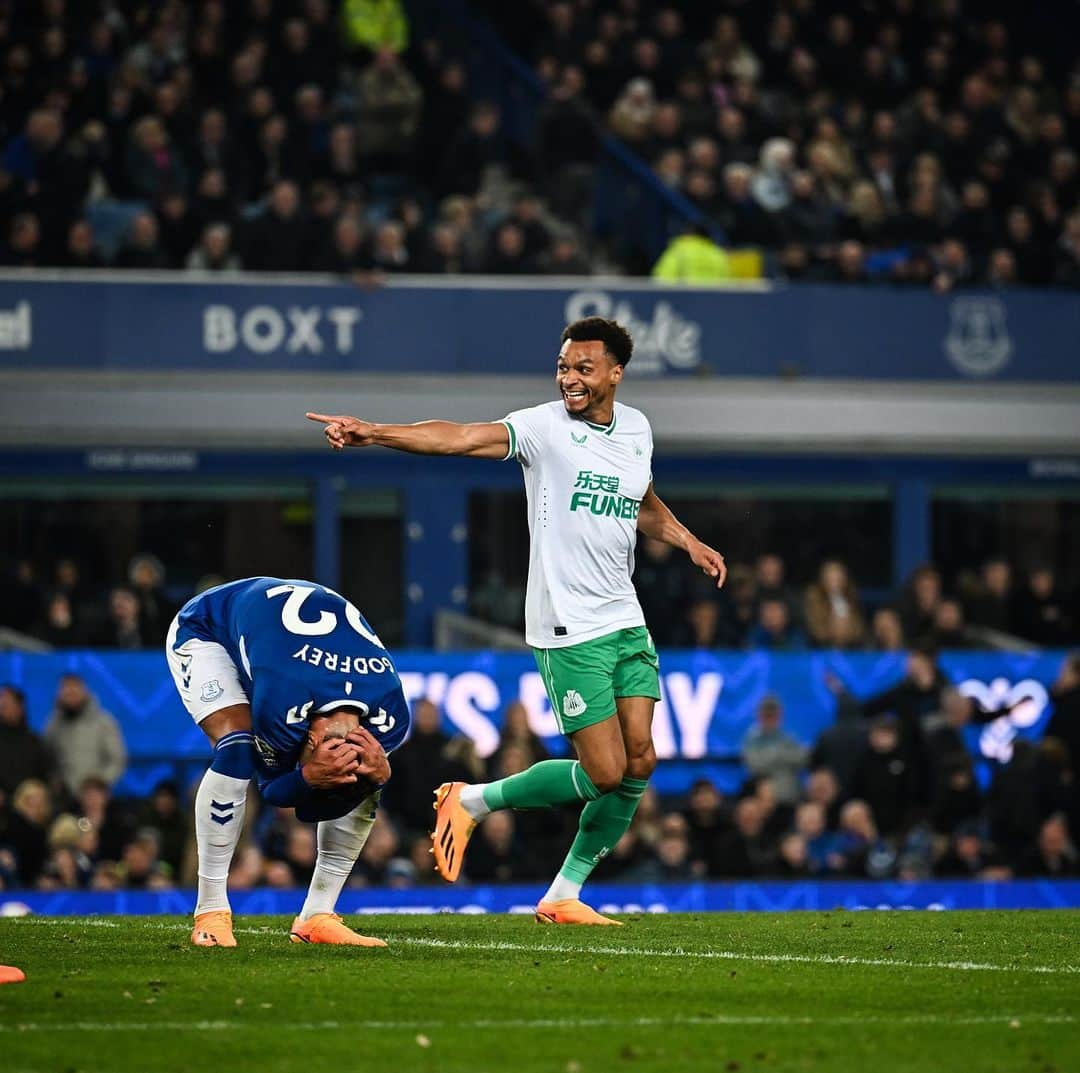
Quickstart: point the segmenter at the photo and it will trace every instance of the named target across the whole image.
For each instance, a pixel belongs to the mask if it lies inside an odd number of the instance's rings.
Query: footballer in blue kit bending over
[[[217,586],[189,600],[170,624],[165,655],[184,706],[214,745],[213,760],[199,787],[195,802],[199,884],[192,943],[202,946],[236,946],[226,886],[230,865],[243,828],[247,788],[253,777],[265,802],[294,809],[299,820],[318,821],[316,866],[307,897],[290,931],[291,941],[381,947],[385,942],[353,933],[334,912],[336,902],[373,826],[380,787],[391,777],[387,755],[404,742],[410,727],[410,711],[390,655],[356,607],[333,591],[312,582],[256,577]]]

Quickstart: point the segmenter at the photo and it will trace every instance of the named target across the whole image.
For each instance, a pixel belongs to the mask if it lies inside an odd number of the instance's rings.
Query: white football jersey
[[[651,481],[652,433],[647,418],[638,410],[615,402],[611,425],[600,426],[569,416],[561,399],[511,413],[503,420],[510,438],[507,460],[515,458],[523,465],[531,542],[525,614],[527,643],[536,648],[558,648],[580,643],[621,629],[644,625],[644,617],[632,583],[639,509]]]

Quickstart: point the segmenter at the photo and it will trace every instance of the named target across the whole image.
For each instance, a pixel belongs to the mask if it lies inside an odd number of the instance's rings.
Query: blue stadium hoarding
[[[1004,882],[960,881],[806,881],[706,882],[641,885],[590,883],[589,900],[604,912],[627,913],[868,910],[1080,909],[1080,880],[1021,879]],[[530,913],[544,890],[543,885],[457,886],[345,889],[337,908],[342,914],[365,913],[419,914],[424,913]],[[22,912],[23,908],[47,916],[102,914],[190,914],[194,905],[196,892],[180,889],[168,891],[10,891],[0,894],[0,915]],[[235,914],[293,915],[304,898],[304,891],[263,888],[229,892]]]
[[[63,273],[0,273],[0,368],[152,371],[296,371],[452,374],[502,372],[546,374],[551,370],[554,341],[565,321],[593,313],[617,318],[631,327],[636,339],[635,375],[694,375],[850,377],[888,379],[1074,382],[1074,340],[1080,337],[1080,304],[1072,293],[1045,291],[964,292],[943,296],[922,292],[820,285],[770,286],[714,290],[588,279],[449,282],[417,279],[366,289],[334,281],[289,282],[267,277],[208,278],[104,273],[74,277]]]
[[[896,684],[904,674],[904,655],[821,651],[794,653],[680,651],[661,654],[663,699],[654,718],[654,736],[662,763],[653,782],[662,793],[681,793],[697,775],[709,775],[727,792],[738,788],[742,771],[732,761],[765,693],[777,694],[785,707],[785,727],[807,746],[835,719],[837,700],[825,681],[831,674],[862,700]],[[147,794],[158,779],[179,769],[190,777],[207,761],[207,741],[182,708],[162,656],[155,652],[131,653],[72,651],[53,654],[0,653],[0,682],[11,681],[27,691],[31,722],[40,729],[51,707],[59,674],[70,670],[82,674],[103,705],[120,719],[130,755],[129,771],[119,789],[122,793]],[[445,730],[469,736],[483,758],[495,751],[506,705],[520,696],[534,728],[555,755],[565,752],[532,657],[523,653],[438,653],[404,650],[393,656],[410,700],[427,696],[441,706]],[[1010,708],[1010,714],[986,725],[966,728],[967,742],[985,785],[994,764],[1008,761],[1016,737],[1035,740],[1042,736],[1053,709],[1048,689],[1058,675],[1064,652],[1012,653],[952,652],[941,655],[945,675],[989,711]]]

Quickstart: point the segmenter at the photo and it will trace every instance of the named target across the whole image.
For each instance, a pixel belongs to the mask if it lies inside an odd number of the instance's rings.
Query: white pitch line
[[[771,953],[759,953],[725,950],[685,950],[680,948],[656,949],[614,946],[581,948],[566,947],[550,944],[530,944],[499,941],[486,943],[461,940],[430,939],[408,936],[388,936],[388,941],[404,945],[472,951],[503,951],[692,959],[776,963],[789,963],[943,970],[974,972],[1009,972],[1051,974],[1080,974],[1080,966],[1010,965],[964,961],[941,961],[925,962],[883,958],[866,958],[842,955],[810,955]]]
[[[374,1020],[273,1023],[274,1028],[292,1031],[429,1031],[445,1029],[501,1030],[514,1028],[533,1029],[637,1028],[679,1026],[706,1028],[740,1026],[781,1027],[860,1026],[871,1024],[910,1026],[968,1026],[1001,1025],[1020,1027],[1025,1024],[1055,1025],[1075,1023],[1072,1015],[1010,1014],[951,1017],[942,1015],[890,1015],[828,1018],[791,1016],[735,1015],[622,1018],[547,1018],[458,1021],[404,1021]],[[80,1022],[0,1024],[0,1033],[16,1034],[32,1032],[100,1032],[207,1031],[265,1030],[266,1023],[260,1020],[245,1022],[233,1020],[202,1020],[198,1021],[138,1022]]]
[[[593,946],[585,948],[540,943],[484,942],[388,935],[387,940],[398,945],[478,952],[516,952],[575,955],[628,956],[642,958],[673,958],[697,960],[739,961],[769,964],[806,964],[977,972],[996,972],[1050,975],[1080,975],[1080,966],[1013,965],[966,961],[916,961],[893,958],[867,958],[848,955],[764,953],[729,950],[688,950],[680,948],[655,949],[638,947]],[[19,918],[20,925],[61,925],[65,923],[102,927],[119,928],[122,924],[104,919],[50,918]],[[234,928],[234,934],[261,935],[285,934],[283,929],[269,927],[249,928]],[[187,925],[143,922],[140,926],[172,931],[187,930]]]

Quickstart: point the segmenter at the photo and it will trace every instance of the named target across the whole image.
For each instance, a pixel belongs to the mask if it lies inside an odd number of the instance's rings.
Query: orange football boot
[[[542,924],[622,926],[622,922],[604,916],[577,899],[564,899],[556,901],[538,903],[535,915],[536,922]]]
[[[7,984],[24,982],[26,978],[24,973],[19,968],[12,966],[0,965],[0,984]]]
[[[461,790],[466,784],[462,782],[443,783],[435,792],[435,804],[436,820],[435,829],[431,836],[436,869],[447,882],[454,882],[460,874],[466,846],[478,822],[465,810],[460,801]]]
[[[294,943],[345,945],[368,947],[386,947],[387,943],[380,939],[361,935],[353,931],[343,923],[342,918],[334,913],[318,913],[305,922],[298,915],[293,923],[290,934],[290,941]]]
[[[204,946],[237,947],[232,928],[232,915],[229,910],[223,911],[212,911],[196,915],[191,940],[194,945]]]

